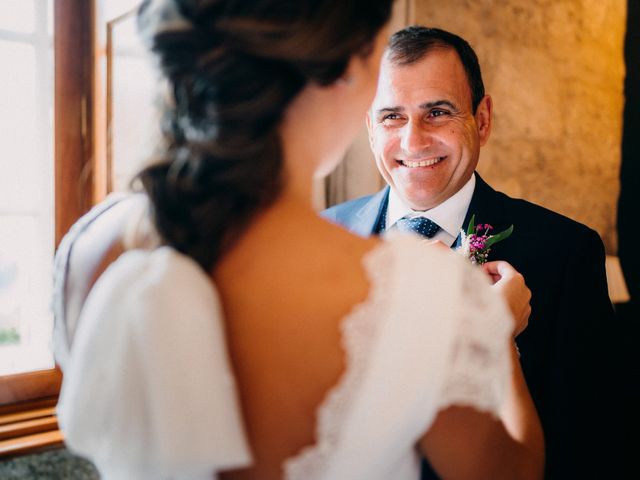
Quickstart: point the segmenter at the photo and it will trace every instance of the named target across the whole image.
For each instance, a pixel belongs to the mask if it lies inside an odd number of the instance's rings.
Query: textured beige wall
[[[413,0],[412,22],[441,28],[457,33],[469,41],[479,56],[486,88],[494,99],[494,125],[490,141],[482,150],[479,171],[490,184],[512,196],[522,197],[569,216],[596,229],[604,239],[608,253],[615,253],[617,240],[615,230],[622,121],[624,68],[623,49],[626,14],[626,0],[450,0],[446,2],[431,0]]]

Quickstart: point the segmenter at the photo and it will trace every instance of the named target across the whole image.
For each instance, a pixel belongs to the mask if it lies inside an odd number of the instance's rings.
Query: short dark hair
[[[393,34],[390,40],[388,50],[388,58],[395,65],[409,65],[417,62],[433,49],[440,48],[450,48],[456,51],[465,70],[471,92],[473,112],[475,113],[480,102],[485,95],[485,91],[478,59],[475,52],[466,40],[455,34],[441,29],[414,25],[405,28]]]

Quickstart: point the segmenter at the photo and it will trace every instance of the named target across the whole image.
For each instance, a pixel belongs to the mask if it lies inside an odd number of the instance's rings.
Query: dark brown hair
[[[388,19],[393,0],[148,0],[141,5],[138,17],[139,28],[170,87],[169,99],[164,106],[162,128],[165,145],[159,159],[139,173],[138,178],[151,201],[153,222],[163,242],[192,257],[208,272],[257,214],[276,199],[283,185],[281,142],[277,128],[287,106],[307,83],[328,85],[340,78],[353,54],[369,52],[376,34]]]

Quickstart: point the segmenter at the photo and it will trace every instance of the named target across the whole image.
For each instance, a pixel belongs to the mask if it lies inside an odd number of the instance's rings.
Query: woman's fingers
[[[484,271],[494,280],[494,288],[498,290],[505,300],[511,311],[515,321],[514,330],[514,337],[519,334],[528,326],[528,319],[531,312],[530,302],[531,294],[525,283],[524,278],[521,274],[508,263],[503,261],[487,262],[483,267]]]

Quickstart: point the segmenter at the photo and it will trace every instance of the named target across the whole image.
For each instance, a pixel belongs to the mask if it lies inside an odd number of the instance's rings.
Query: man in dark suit
[[[614,324],[613,310],[608,296],[604,265],[605,256],[602,241],[596,232],[577,222],[524,200],[514,199],[493,189],[475,172],[481,148],[488,140],[491,128],[492,102],[485,93],[477,57],[467,42],[455,35],[438,29],[409,27],[393,35],[382,65],[377,94],[367,118],[370,140],[379,170],[389,185],[376,194],[335,206],[323,212],[324,216],[363,236],[376,234],[397,228],[397,220],[421,216],[429,219],[428,235],[455,247],[460,229],[467,226],[473,214],[477,223],[490,223],[496,233],[514,224],[513,236],[493,246],[489,260],[506,260],[522,273],[532,293],[529,327],[517,338],[524,374],[542,421],[546,442],[546,479],[610,478],[616,463],[607,452],[614,439],[609,435],[611,418],[609,405],[612,394],[609,340]],[[422,478],[438,478],[426,463]]]

